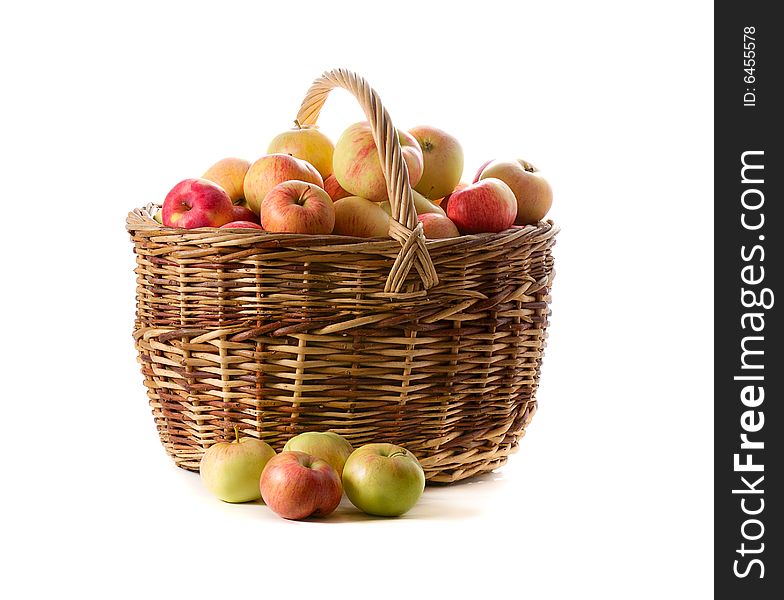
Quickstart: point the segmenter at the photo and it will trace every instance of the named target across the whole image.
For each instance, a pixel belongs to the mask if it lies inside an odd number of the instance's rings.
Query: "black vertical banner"
[[[715,400],[715,596],[755,600],[784,598],[784,569],[782,523],[782,489],[784,446],[782,327],[784,252],[784,216],[780,207],[784,200],[782,149],[784,145],[784,98],[781,93],[783,24],[774,15],[780,7],[777,2],[744,2],[715,3]]]

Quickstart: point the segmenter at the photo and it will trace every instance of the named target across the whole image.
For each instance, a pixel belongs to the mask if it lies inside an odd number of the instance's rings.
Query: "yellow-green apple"
[[[498,179],[488,178],[472,184],[461,190],[453,192],[449,200],[447,208],[447,215],[455,224],[461,233],[468,234],[504,231],[513,225],[517,212],[517,201],[512,191],[507,184]]]
[[[443,197],[452,191],[459,182],[463,172],[464,163],[463,150],[457,139],[440,129],[429,126],[417,126],[408,131],[416,139],[420,146],[423,154],[423,173],[418,183],[413,188],[428,199],[437,199]]]
[[[233,217],[232,220],[235,221],[249,221],[255,223],[259,223],[259,216],[248,208],[245,204],[234,204],[232,208]]]
[[[421,194],[415,190],[412,190],[412,194],[417,215],[428,213],[432,213],[446,215],[445,211],[439,206],[432,201],[426,198]],[[392,214],[391,203],[388,199],[379,205],[390,215]]]
[[[365,198],[377,202],[382,202],[388,197],[386,184],[375,141],[371,132],[370,125],[366,122],[360,122],[351,126],[343,132],[335,146],[333,158],[333,173],[341,187],[353,195]],[[409,183],[413,186],[419,182],[423,168],[422,152],[416,139],[404,131],[398,130],[398,137],[402,151],[402,155],[408,169]]]
[[[239,220],[237,221],[233,221],[220,227],[223,228],[232,228],[236,229],[241,228],[249,228],[254,229],[263,230],[262,226],[258,223],[251,221]]]
[[[379,204],[357,196],[349,196],[335,202],[335,224],[333,234],[367,238],[388,236],[390,217]]]
[[[186,179],[175,185],[165,198],[162,210],[162,221],[165,226],[183,228],[218,227],[232,220],[233,216],[231,200],[222,187],[210,181],[203,179]]]
[[[303,181],[292,180],[281,183],[272,188],[266,195],[260,205],[260,216],[262,228],[270,232],[282,232],[306,234],[331,234],[335,223],[335,209],[332,201],[326,191],[316,184]]]
[[[323,187],[323,180],[320,174],[310,163],[287,154],[267,154],[253,163],[246,174],[244,181],[244,189],[245,199],[250,209],[258,214],[261,203],[272,188],[281,183],[287,181],[296,180],[303,181]]]
[[[268,462],[257,484],[264,501],[272,510],[283,518],[296,520],[314,516],[324,516],[334,511],[339,504],[342,496],[342,487],[341,480],[334,468],[327,462],[302,452],[294,451],[283,451]]]
[[[302,127],[298,126],[278,135],[272,140],[267,150],[268,154],[278,153],[291,155],[306,161],[315,167],[325,180],[332,172],[334,146],[330,139],[315,126]]]
[[[517,213],[515,225],[535,224],[545,217],[552,205],[553,195],[550,184],[533,165],[523,160],[519,159],[510,161],[495,160],[486,165],[479,174],[480,181],[489,178],[496,178],[505,182],[512,189],[517,201]]]
[[[154,214],[153,219],[156,221],[160,224],[163,224],[162,215],[162,209],[160,209]]]
[[[343,467],[347,458],[353,451],[353,447],[345,438],[334,432],[303,432],[288,440],[282,451],[300,451],[325,461],[335,469],[339,476],[342,476]]]
[[[352,195],[341,187],[334,175],[329,175],[324,181],[324,188],[328,193],[334,202],[335,201]]]
[[[236,503],[252,501],[260,498],[259,479],[266,465],[276,454],[270,445],[258,439],[249,437],[240,438],[238,428],[235,427],[235,441],[215,443],[206,450],[200,462],[200,476],[206,488],[214,495],[225,502]]]
[[[369,514],[383,516],[399,516],[411,509],[419,499],[425,487],[425,477],[423,469],[415,456],[403,447],[387,443],[371,443],[363,446],[353,452],[346,462],[343,473],[343,486],[350,501],[359,509]]]
[[[456,226],[447,216],[434,213],[425,213],[418,216],[419,223],[422,223],[425,236],[429,239],[439,239],[455,237],[459,236],[460,234]]]
[[[202,178],[214,182],[223,188],[231,199],[232,203],[236,204],[243,200],[244,196],[243,185],[245,176],[250,166],[250,162],[239,158],[230,157],[222,159],[211,166],[202,176]]]
[[[445,211],[447,210],[449,199],[454,192],[461,190],[466,188],[469,184],[464,182],[457,183],[457,185],[452,192],[451,192],[438,201],[437,202],[440,207]]]

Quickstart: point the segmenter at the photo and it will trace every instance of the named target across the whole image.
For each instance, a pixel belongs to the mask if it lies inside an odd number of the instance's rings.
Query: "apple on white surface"
[[[463,150],[458,140],[449,134],[437,128],[423,125],[409,129],[409,133],[416,139],[423,153],[423,174],[414,189],[428,199],[439,199],[452,192],[459,182],[463,172],[464,162]]]
[[[343,485],[349,500],[359,509],[369,514],[381,516],[399,516],[411,509],[419,499],[425,487],[425,477],[423,469],[414,455],[403,447],[387,443],[372,443],[360,447],[351,454],[345,464],[343,474]]]
[[[458,237],[460,233],[457,227],[447,216],[435,213],[425,213],[418,216],[419,223],[422,223],[425,236],[429,239],[440,239]]]
[[[249,208],[255,213],[260,214],[260,205],[268,193],[276,186],[281,183],[294,180],[302,181],[323,187],[323,180],[320,174],[310,163],[287,154],[269,154],[260,158],[251,165],[244,179],[244,195]]]
[[[327,462],[302,452],[294,451],[283,451],[268,462],[257,484],[262,498],[269,508],[283,518],[295,520],[304,519],[311,516],[324,516],[333,512],[340,502],[342,495],[342,485],[341,480],[334,468]]]
[[[365,121],[353,125],[344,131],[336,143],[333,158],[333,173],[341,187],[353,195],[377,202],[382,202],[388,198],[386,183],[375,141],[371,132],[370,125]],[[416,139],[405,131],[398,130],[398,138],[400,142],[403,157],[408,169],[409,183],[413,186],[417,184],[422,176],[423,164],[422,151]]]
[[[278,135],[271,141],[267,150],[268,154],[287,154],[306,161],[315,167],[324,180],[332,173],[332,167],[334,147],[332,141],[315,126],[300,127],[297,123],[296,127]]]
[[[214,164],[202,175],[202,179],[206,179],[215,183],[224,189],[233,203],[236,204],[243,200],[244,196],[243,186],[245,176],[250,166],[250,162],[246,160],[233,157],[228,157],[220,160]]]
[[[352,445],[342,436],[334,432],[313,432],[302,433],[288,440],[282,451],[296,451],[303,452],[327,462],[335,469],[339,476],[342,476],[343,467],[347,458],[353,451]]]
[[[260,498],[259,479],[267,463],[276,453],[269,444],[258,439],[250,437],[239,438],[238,428],[235,426],[235,440],[230,442],[218,442],[209,447],[205,452],[200,463],[200,477],[206,488],[214,495],[225,502],[234,503],[249,502]]]
[[[223,188],[207,179],[185,179],[173,187],[165,198],[162,209],[162,222],[164,226],[190,229],[202,227],[219,227],[233,219],[232,202]]]
[[[505,182],[515,195],[517,202],[517,213],[515,221],[517,225],[535,224],[545,217],[552,205],[553,193],[550,184],[532,164],[520,159],[507,161],[493,160],[483,166],[478,175],[480,181],[489,178],[495,178]]]
[[[293,180],[278,184],[267,193],[260,206],[260,216],[262,228],[270,232],[282,232],[306,234],[331,234],[335,224],[335,209],[332,201],[326,191],[314,183]]]
[[[350,196],[334,202],[335,214],[335,224],[333,234],[366,238],[381,237],[388,237],[390,217],[379,204],[358,196]]]

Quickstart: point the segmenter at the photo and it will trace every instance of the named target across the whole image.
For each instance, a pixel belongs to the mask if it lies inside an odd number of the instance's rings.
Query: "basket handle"
[[[313,82],[302,103],[297,115],[297,122],[301,127],[314,126],[330,91],[336,87],[341,87],[353,94],[365,113],[375,141],[386,182],[392,213],[390,221],[389,236],[399,242],[402,247],[389,273],[384,292],[396,294],[400,292],[412,266],[416,268],[426,290],[438,284],[438,277],[426,246],[422,225],[418,221],[409,180],[407,166],[403,158],[396,130],[376,91],[370,87],[364,78],[346,69],[335,69],[326,72]]]

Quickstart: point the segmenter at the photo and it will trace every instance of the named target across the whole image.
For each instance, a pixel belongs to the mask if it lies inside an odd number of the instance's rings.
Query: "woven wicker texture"
[[[292,435],[309,430],[331,430],[346,436],[355,446],[380,440],[401,444],[418,456],[430,482],[452,482],[501,466],[514,450],[536,410],[535,396],[549,316],[549,291],[554,274],[551,252],[557,229],[551,221],[497,233],[427,241],[417,225],[404,161],[390,120],[374,91],[358,76],[339,69],[325,74],[313,84],[297,117],[302,124],[313,124],[330,89],[340,85],[355,94],[368,115],[381,155],[396,220],[387,239],[362,240],[357,238],[270,233],[257,230],[177,229],[162,227],[151,218],[150,208],[133,210],[126,220],[137,258],[137,312],[134,336],[151,407],[163,446],[179,466],[197,471],[202,453],[213,443],[232,438],[235,424],[243,435],[261,438],[279,450]]]

